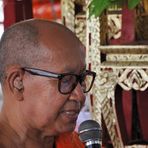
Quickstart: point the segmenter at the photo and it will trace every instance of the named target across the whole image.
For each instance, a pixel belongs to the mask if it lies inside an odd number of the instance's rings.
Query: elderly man
[[[35,19],[24,21],[9,27],[3,35],[0,44],[0,78],[2,86],[4,101],[0,117],[0,148],[55,148],[80,148],[85,146],[79,141],[77,134],[73,132],[75,128],[77,118],[79,113],[85,102],[85,97],[84,93],[86,93],[91,89],[95,76],[95,72],[86,70],[85,55],[85,49],[81,43],[72,32],[62,25],[45,20]],[[89,82],[86,86],[86,81],[89,77]]]

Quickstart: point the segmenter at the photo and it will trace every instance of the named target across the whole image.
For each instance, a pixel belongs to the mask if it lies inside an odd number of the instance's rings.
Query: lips
[[[79,113],[81,109],[81,102],[76,100],[70,100],[66,102],[63,107],[60,113],[61,114],[63,119],[66,121],[71,122],[75,122],[77,120]]]
[[[64,117],[70,121],[76,121],[78,117],[79,113],[79,110],[63,110],[61,113]]]

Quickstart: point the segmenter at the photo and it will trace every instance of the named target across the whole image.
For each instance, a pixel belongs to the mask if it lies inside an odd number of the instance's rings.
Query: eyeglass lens
[[[84,75],[80,78],[79,79],[74,75],[66,75],[62,78],[60,82],[60,86],[59,88],[62,93],[69,93],[77,86],[78,82],[81,84],[83,92],[88,92],[91,88],[93,81],[93,75],[89,74],[86,74]]]
[[[67,93],[71,92],[77,83],[77,79],[76,76],[72,75],[66,75],[61,79],[60,84],[60,91],[63,93]]]

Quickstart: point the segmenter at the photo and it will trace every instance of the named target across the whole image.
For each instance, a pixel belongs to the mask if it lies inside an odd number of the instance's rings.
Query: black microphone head
[[[98,123],[99,122],[97,122],[93,120],[87,120],[83,122],[82,122],[79,127],[78,130],[80,140],[85,143],[89,141],[100,141],[101,143],[102,139],[102,129]]]

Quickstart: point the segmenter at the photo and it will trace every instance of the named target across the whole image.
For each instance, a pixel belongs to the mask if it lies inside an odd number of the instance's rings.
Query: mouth
[[[62,108],[60,113],[64,121],[71,123],[75,123],[78,117],[79,113],[81,109],[81,105],[82,106],[80,102],[75,100],[70,100],[64,104],[63,108]]]
[[[74,122],[77,120],[78,116],[80,111],[78,110],[64,110],[60,113],[68,120]]]

